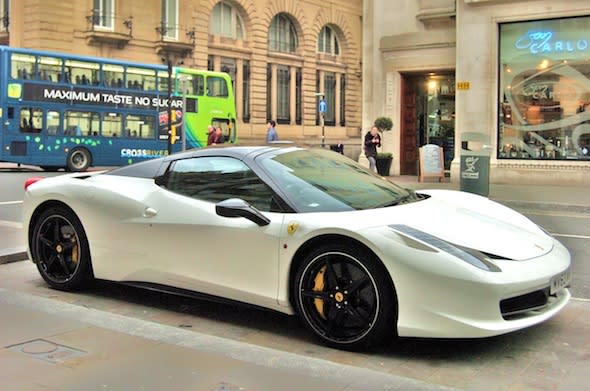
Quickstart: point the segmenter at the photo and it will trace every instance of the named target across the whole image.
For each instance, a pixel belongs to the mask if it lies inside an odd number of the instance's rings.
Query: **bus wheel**
[[[91,164],[91,157],[90,153],[87,149],[83,148],[76,148],[71,150],[68,156],[67,161],[67,167],[68,171],[78,172],[87,170]]]

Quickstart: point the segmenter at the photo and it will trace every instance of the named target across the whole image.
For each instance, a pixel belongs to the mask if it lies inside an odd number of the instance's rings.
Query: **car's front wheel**
[[[31,246],[32,256],[42,277],[51,287],[62,290],[74,290],[82,288],[92,279],[92,272],[88,242],[83,227],[77,216],[70,210],[62,206],[50,208],[43,212],[36,221],[33,231]]]
[[[395,292],[390,280],[386,276],[386,271],[373,254],[354,246],[323,246],[308,254],[300,265],[295,277],[292,293],[297,311],[307,326],[329,346],[351,350],[368,347],[383,341],[388,337],[395,335],[397,311]]]

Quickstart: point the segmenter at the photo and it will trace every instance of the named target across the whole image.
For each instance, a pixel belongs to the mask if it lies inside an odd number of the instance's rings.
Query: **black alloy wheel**
[[[75,290],[84,287],[92,278],[92,274],[88,243],[82,226],[75,214],[65,207],[57,207],[49,209],[42,213],[36,223],[33,233],[31,244],[31,250],[33,258],[42,277],[51,287],[62,290]]]
[[[390,282],[385,276],[386,271],[374,256],[353,247],[340,247],[326,246],[315,251],[306,258],[300,267],[295,280],[293,292],[298,313],[310,329],[328,345],[333,347],[352,350],[369,347],[395,334],[395,324],[397,317],[395,294]]]

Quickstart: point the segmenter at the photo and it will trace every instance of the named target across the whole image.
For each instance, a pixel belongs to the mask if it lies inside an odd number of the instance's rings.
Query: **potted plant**
[[[378,174],[384,176],[388,176],[391,168],[393,157],[392,153],[388,152],[378,152],[376,158],[376,166]],[[388,117],[378,117],[374,122],[374,126],[382,133],[391,130],[393,126],[392,120]]]
[[[376,166],[378,174],[382,176],[389,176],[391,165],[392,165],[393,157],[392,153],[388,152],[378,152],[376,158]]]

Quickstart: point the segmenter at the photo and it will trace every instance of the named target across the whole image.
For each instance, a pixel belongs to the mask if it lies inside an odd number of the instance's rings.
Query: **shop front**
[[[445,170],[449,170],[454,156],[455,134],[455,80],[454,71],[431,71],[421,72],[403,73],[402,78],[401,137],[400,160],[400,175],[419,175],[418,151],[420,147],[429,144],[434,144],[440,146],[443,152]]]
[[[497,160],[502,163],[511,160],[530,161],[549,161],[590,162],[590,16],[505,23],[499,23],[499,95]]]

